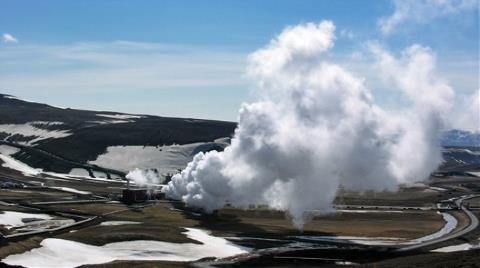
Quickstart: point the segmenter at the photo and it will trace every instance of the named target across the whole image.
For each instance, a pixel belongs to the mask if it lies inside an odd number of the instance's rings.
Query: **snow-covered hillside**
[[[471,147],[480,147],[480,133],[460,130],[455,129],[445,132],[445,133],[442,139],[442,145],[444,146],[448,146]]]
[[[194,143],[181,145],[157,146],[114,146],[108,147],[105,154],[99,155],[97,159],[88,163],[110,168],[118,169],[127,172],[136,168],[143,169],[156,169],[160,174],[175,173],[184,168],[192,160],[194,155],[200,151],[205,152],[212,150],[223,150],[228,144],[224,140],[220,139],[214,142],[204,143]]]

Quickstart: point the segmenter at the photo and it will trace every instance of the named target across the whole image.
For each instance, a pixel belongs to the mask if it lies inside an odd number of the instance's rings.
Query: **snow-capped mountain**
[[[442,145],[445,146],[468,147],[480,147],[480,133],[476,132],[464,131],[465,130],[452,129],[454,130],[446,131],[442,139]]]

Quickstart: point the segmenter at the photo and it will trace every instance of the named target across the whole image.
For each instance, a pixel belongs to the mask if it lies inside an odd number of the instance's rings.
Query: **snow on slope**
[[[87,173],[83,175],[71,174],[67,174],[51,172],[44,171],[41,169],[36,169],[22,162],[17,160],[10,156],[8,156],[15,152],[16,148],[4,145],[0,145],[0,162],[2,167],[4,167],[21,172],[24,176],[35,176],[42,175],[49,178],[59,179],[74,180],[87,180],[103,182],[118,182],[122,178],[112,179],[107,179],[105,173],[95,173],[95,178],[90,177],[85,169],[80,169],[75,169],[74,173],[78,173],[83,170]],[[91,194],[88,192],[80,191],[73,189],[69,191],[77,194]],[[70,189],[63,187],[62,191],[68,191]],[[104,174],[100,177],[99,174]]]
[[[58,267],[60,268],[75,267],[88,264],[98,264],[111,262],[117,260],[152,260],[175,261],[192,261],[207,257],[221,258],[246,253],[250,250],[249,249],[238,246],[222,238],[215,237],[202,230],[191,228],[185,228],[188,230],[183,234],[192,239],[200,242],[203,244],[185,243],[173,243],[157,241],[147,241],[143,240],[119,242],[107,244],[103,246],[95,246],[67,240],[50,238],[44,239],[41,243],[41,247],[29,251],[21,254],[11,255],[1,261],[10,265],[19,265],[30,268],[37,267]]]
[[[46,126],[55,126],[64,125],[64,122],[56,121],[33,121],[28,123],[31,125]]]
[[[42,170],[36,169],[35,169],[23,163],[12,158],[12,157],[1,154],[0,155],[0,160],[3,161],[2,166],[8,168],[22,172],[25,176],[35,176],[40,174]]]
[[[95,121],[86,121],[86,123],[99,124],[97,125],[114,124],[130,123],[135,121],[127,120],[97,120]]]
[[[27,141],[23,141],[17,142],[23,144],[32,145],[42,140],[53,138],[61,138],[66,137],[71,135],[72,133],[67,130],[50,130],[38,128],[39,125],[53,126],[49,124],[41,124],[37,121],[38,122],[30,122],[23,124],[4,124],[0,125],[0,133],[4,133],[8,135],[3,139],[7,140],[16,136],[21,136],[29,139]],[[53,125],[58,125],[59,122],[53,122]]]
[[[98,116],[110,118],[115,119],[138,119],[146,117],[144,116],[136,115],[124,114],[95,114]]]
[[[74,176],[85,177],[89,177],[89,173],[86,169],[82,168],[74,168],[70,170],[69,175]]]
[[[471,147],[479,147],[480,145],[480,132],[475,132],[456,129],[446,131],[443,136],[441,142],[443,146],[450,146]]]
[[[190,143],[192,144],[162,146],[158,147],[152,146],[109,146],[106,153],[98,156],[96,160],[88,162],[88,163],[110,168],[121,170],[127,172],[136,168],[143,169],[156,169],[161,174],[172,173],[176,173],[179,169],[183,169],[193,158],[194,153],[198,151],[199,148],[205,149],[205,145],[213,145],[216,143]]]
[[[132,119],[138,119],[146,117],[144,116],[137,115],[123,114],[96,114],[96,116],[101,117],[100,120],[91,121],[87,121],[87,123],[91,123],[103,125],[104,124],[110,124],[131,123],[136,121]],[[106,120],[102,118],[106,118],[108,120]]]
[[[44,103],[35,102],[37,101],[32,101],[27,99],[19,98],[15,96],[6,94],[0,94],[0,98],[3,97],[5,99],[18,100],[24,102],[36,104],[42,104]],[[67,109],[67,107],[57,106],[56,106],[49,104],[48,106],[61,109]]]
[[[0,154],[2,154],[8,156],[12,155],[20,151],[18,148],[6,145],[0,145]]]
[[[462,153],[474,156],[480,156],[480,151],[473,151],[469,149],[463,148],[445,148],[441,151],[444,153]]]

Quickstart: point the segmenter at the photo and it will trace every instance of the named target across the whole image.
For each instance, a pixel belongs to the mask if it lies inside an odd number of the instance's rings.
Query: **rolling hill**
[[[0,94],[0,140],[5,145],[16,147],[20,150],[11,156],[33,167],[55,172],[69,173],[73,168],[86,167],[83,165],[94,161],[101,155],[107,152],[108,147],[123,146],[152,147],[160,149],[164,146],[178,146],[192,144],[205,144],[202,150],[223,149],[225,141],[215,142],[218,138],[230,137],[234,131],[237,123],[209,120],[204,120],[184,118],[174,118],[146,115],[135,115],[104,111],[92,111],[53,107],[48,105],[22,100],[9,95]],[[197,147],[191,146],[192,152]],[[95,169],[96,164],[90,166]]]

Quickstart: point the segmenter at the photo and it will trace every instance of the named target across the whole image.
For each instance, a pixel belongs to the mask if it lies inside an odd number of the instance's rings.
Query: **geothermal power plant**
[[[312,0],[216,1],[104,1],[0,0],[0,99],[0,267],[51,268],[141,267],[192,268],[255,267],[462,268],[480,267],[480,181],[479,0],[439,0],[317,1]]]

